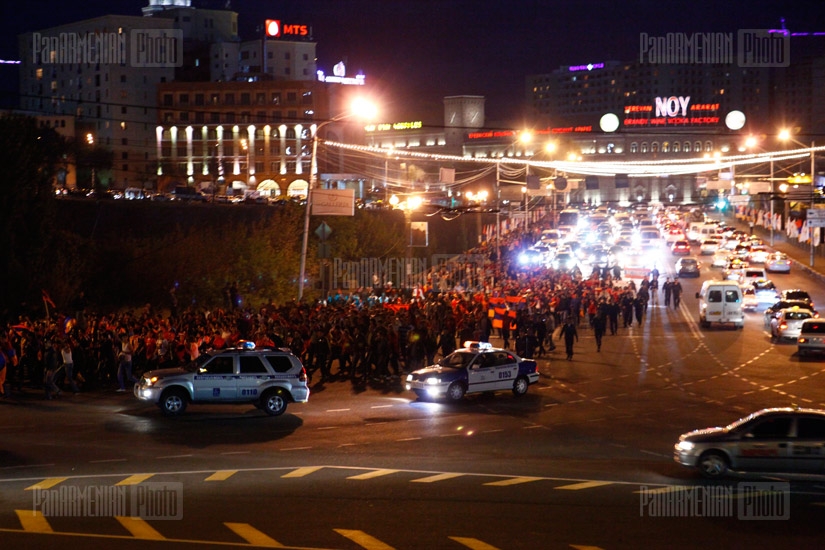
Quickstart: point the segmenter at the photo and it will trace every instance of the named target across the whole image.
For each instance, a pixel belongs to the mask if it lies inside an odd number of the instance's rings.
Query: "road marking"
[[[39,511],[27,510],[15,510],[24,531],[42,533],[50,533],[54,532],[47,519]]]
[[[188,458],[194,456],[191,454],[185,454],[181,455],[175,455],[163,456],[155,457],[158,459],[167,459],[184,458]]]
[[[25,489],[23,489],[27,491],[32,490],[39,490],[48,489],[57,485],[68,479],[67,477],[63,477],[59,478],[48,478],[34,485],[29,486]]]
[[[493,546],[474,538],[462,537],[452,537],[451,535],[450,539],[456,542],[474,550],[498,550],[498,547]]]
[[[114,485],[116,486],[137,485],[150,478],[154,476],[154,474],[136,474],[130,476]]]
[[[89,461],[90,464],[100,464],[105,463],[122,462],[126,462],[127,460],[126,458],[122,458],[120,459],[111,459],[99,460]]]
[[[393,474],[398,472],[398,470],[390,469],[379,469],[359,475],[347,477],[347,479],[356,480],[365,480],[383,476]]]
[[[326,412],[330,413],[335,412],[344,412],[352,410],[349,408],[341,408],[339,409],[328,409]]]
[[[324,467],[318,466],[314,467],[306,467],[298,468],[292,471],[281,476],[283,478],[295,478],[304,477],[322,469]]]
[[[165,540],[165,537],[152,527],[143,519],[136,517],[115,516],[115,518],[125,528],[131,533],[133,537],[140,539],[153,540]]]
[[[237,470],[220,470],[222,471],[217,471],[205,479],[204,481],[223,481],[227,479],[236,473],[237,473]]]
[[[484,485],[491,486],[507,486],[519,484],[532,482],[541,480],[542,478],[535,477],[521,476],[497,481],[485,483]]]
[[[391,404],[388,405],[379,405],[371,406],[372,409],[389,408],[391,408],[395,406]]]
[[[349,539],[360,546],[369,550],[394,550],[392,547],[369,535],[359,530],[334,529],[335,532]]]
[[[235,523],[225,522],[224,525],[226,526],[242,538],[252,545],[261,547],[282,548],[285,546],[248,524],[244,523]]]
[[[556,490],[579,490],[591,488],[613,484],[611,482],[601,481],[588,481],[584,482],[555,487]]]
[[[603,550],[601,547],[585,545],[570,545],[570,547],[576,550]]]
[[[427,483],[431,483],[463,476],[463,474],[457,473],[443,473],[412,480],[412,482]]]

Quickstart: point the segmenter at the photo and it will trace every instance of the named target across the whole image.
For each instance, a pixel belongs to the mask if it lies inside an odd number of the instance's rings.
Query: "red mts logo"
[[[266,36],[275,38],[287,35],[294,36],[307,36],[309,33],[309,27],[306,25],[288,24],[284,24],[279,20],[275,20],[267,19],[265,23]]]

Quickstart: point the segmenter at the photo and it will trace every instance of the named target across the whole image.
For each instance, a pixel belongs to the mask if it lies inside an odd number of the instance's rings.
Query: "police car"
[[[134,387],[134,395],[139,399],[157,404],[166,416],[176,416],[183,413],[189,403],[230,404],[250,403],[273,417],[284,413],[289,402],[304,403],[310,398],[306,371],[299,359],[287,350],[267,348],[256,349],[253,342],[244,342],[240,347],[204,354],[186,366],[156,370],[145,373]]]
[[[821,473],[825,467],[825,410],[792,408],[762,409],[727,426],[697,430],[681,435],[674,449],[674,460],[681,465],[697,469],[707,478],[721,478],[731,471],[802,473]]]
[[[534,360],[524,359],[507,350],[495,348],[489,343],[467,341],[463,347],[443,358],[436,364],[410,373],[406,380],[406,389],[413,392],[421,399],[447,398],[451,401],[460,401],[466,394],[510,390],[517,396],[525,394],[531,384],[538,382],[539,378],[538,366]]]

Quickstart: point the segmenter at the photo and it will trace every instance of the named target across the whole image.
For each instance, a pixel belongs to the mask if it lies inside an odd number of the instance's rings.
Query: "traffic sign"
[[[325,223],[327,222],[322,222],[318,227],[314,233],[322,240],[324,240],[330,236],[332,229]]]
[[[821,227],[825,227],[825,208],[810,208],[807,212],[808,227],[813,228]]]

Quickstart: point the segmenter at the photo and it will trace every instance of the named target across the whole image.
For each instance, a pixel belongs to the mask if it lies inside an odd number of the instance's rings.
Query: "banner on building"
[[[314,189],[312,195],[312,215],[329,215],[354,216],[355,202],[354,193],[353,189],[336,190],[328,189]]]

